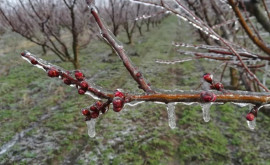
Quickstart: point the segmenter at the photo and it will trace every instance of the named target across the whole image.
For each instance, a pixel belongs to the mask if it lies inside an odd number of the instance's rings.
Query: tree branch
[[[119,56],[121,59],[124,65],[129,72],[130,74],[133,78],[139,85],[139,88],[143,89],[146,93],[155,93],[154,91],[149,85],[146,81],[142,74],[135,68],[130,60],[126,54],[122,46],[117,43],[116,42],[113,37],[109,34],[108,29],[106,29],[103,23],[100,18],[100,17],[95,8],[91,6],[90,8],[91,12],[91,13],[95,19],[96,22],[102,34],[102,37],[106,40]]]
[[[254,35],[252,31],[249,27],[247,23],[241,13],[239,7],[238,9],[237,3],[233,0],[228,0],[228,1],[236,15],[239,19],[239,21],[242,26],[250,38],[254,43],[256,45],[262,50],[269,55],[270,55],[270,48],[265,45],[259,38]]]
[[[141,95],[139,94],[131,94],[125,93],[125,103],[136,101],[141,101],[160,102],[164,103],[177,102],[183,102],[190,103],[195,102],[200,103],[204,103],[201,97],[201,93],[204,91],[182,91],[172,91],[168,92],[159,91],[158,93]],[[241,103],[262,104],[270,104],[270,94],[265,92],[263,93],[243,91],[228,91],[230,90],[223,91],[216,91],[212,90],[211,92],[215,93],[216,97],[216,103],[223,103],[230,102]],[[71,76],[70,71],[66,71],[58,67],[48,63],[36,57],[28,51],[26,51],[21,54],[24,59],[36,66],[48,72],[50,70],[56,70],[59,74],[59,79],[68,79],[74,87],[79,88],[81,85],[82,82]],[[110,103],[112,99],[113,101],[114,96],[113,92],[107,92],[101,89],[96,88],[95,86],[88,82],[88,86],[87,91],[92,93],[100,99],[108,99]]]

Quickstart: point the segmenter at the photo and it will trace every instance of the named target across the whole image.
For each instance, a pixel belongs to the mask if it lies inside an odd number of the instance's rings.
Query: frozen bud
[[[139,77],[143,77],[142,76],[141,72],[137,72],[136,75],[136,77],[141,78]]]
[[[75,75],[76,79],[80,81],[84,80],[84,76],[82,72],[78,71],[75,71]]]
[[[34,59],[31,59],[31,63],[34,65],[38,64],[38,61]]]
[[[204,102],[214,102],[216,99],[216,95],[214,93],[206,91],[207,92],[203,91],[200,96],[201,98]]]
[[[99,111],[94,111],[92,112],[91,112],[90,116],[92,117],[90,118],[94,118],[93,119],[98,117],[99,115]]]
[[[48,74],[49,77],[58,77],[59,76],[59,72],[58,71],[54,69],[50,69],[47,74]]]
[[[93,104],[90,108],[90,110],[95,112],[98,111],[99,111],[97,107],[94,105]]]
[[[123,98],[125,97],[123,93],[121,91],[117,90],[116,90],[114,94],[114,97],[118,97]]]
[[[220,91],[224,89],[224,87],[222,83],[217,83],[214,85],[215,89]]]
[[[83,108],[82,113],[84,116],[89,116],[90,115],[90,111],[88,109],[84,109]]]
[[[83,89],[87,89],[88,87],[88,83],[86,81],[82,81],[80,84],[80,87]]]
[[[213,75],[209,73],[207,73],[203,75],[203,79],[209,83],[211,84],[213,81]]]
[[[116,112],[120,112],[122,109],[124,105],[124,99],[119,97],[114,97],[113,102],[113,110]]]
[[[246,115],[246,119],[249,121],[253,121],[255,117],[255,115],[251,112],[250,112]]]
[[[85,93],[86,91],[84,89],[80,88],[79,87],[78,92],[80,95],[86,94]]]
[[[63,81],[66,85],[70,85],[72,83],[70,79],[66,78],[64,78]]]
[[[102,107],[103,103],[100,99],[99,102],[98,100],[95,104],[95,106],[99,109]]]
[[[26,53],[25,52],[21,52],[21,56],[25,56]]]

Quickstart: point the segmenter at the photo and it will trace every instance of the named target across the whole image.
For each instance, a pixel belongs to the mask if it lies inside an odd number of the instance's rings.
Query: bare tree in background
[[[128,40],[127,44],[132,44],[133,42],[133,34],[136,27],[137,21],[137,19],[135,18],[139,17],[140,9],[141,5],[139,4],[134,4],[129,2],[129,3],[126,4],[125,8],[123,15],[124,19],[123,20],[123,27],[127,35]]]
[[[111,30],[114,35],[117,36],[119,32],[119,29],[123,21],[124,15],[125,5],[126,5],[129,3],[125,0],[107,0],[109,1],[109,5],[104,4],[103,7],[103,9],[101,9],[101,12],[109,26],[111,26],[112,30]],[[104,2],[105,4],[105,1]]]
[[[89,29],[89,14],[88,10],[83,1],[75,0],[62,0],[58,1],[38,0],[29,0],[25,1],[21,0],[18,0],[13,3],[6,1],[5,5],[2,5],[0,9],[0,15],[6,22],[6,26],[10,28],[15,32],[42,47],[45,54],[47,49],[51,51],[59,57],[63,61],[67,61],[72,63],[75,69],[80,67],[78,56],[79,56],[79,50],[85,47],[90,41],[93,36],[92,35],[91,26]],[[66,38],[71,37],[71,40]]]

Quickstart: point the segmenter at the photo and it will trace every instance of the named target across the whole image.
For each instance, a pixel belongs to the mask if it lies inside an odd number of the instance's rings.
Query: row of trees
[[[90,17],[89,10],[84,1],[78,0],[18,0],[11,2],[6,0],[0,7],[0,18],[1,24],[31,41],[42,47],[44,54],[49,50],[59,57],[63,61],[71,62],[75,68],[80,68],[79,59],[80,50],[84,48],[89,44],[91,40],[96,38],[98,31],[95,27],[94,21],[89,21]],[[142,25],[147,24],[147,30],[149,30],[150,23],[156,24],[158,22],[163,18],[163,13],[152,7],[146,7],[139,4],[135,4],[125,0],[109,0],[109,4],[105,3],[101,5],[100,10],[101,15],[103,15],[111,30],[116,37],[119,33],[120,29],[124,29],[127,35],[128,40],[128,44],[132,44],[133,40],[133,36],[136,26],[142,36]]]

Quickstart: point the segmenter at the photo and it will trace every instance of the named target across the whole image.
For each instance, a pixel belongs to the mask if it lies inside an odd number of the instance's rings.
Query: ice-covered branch
[[[99,99],[105,99],[112,100],[115,96],[115,92],[108,92],[99,89],[85,79],[85,75],[79,71],[74,71],[74,78],[71,71],[67,71],[57,66],[50,64],[43,60],[34,56],[34,55],[26,51],[21,54],[24,59],[35,66],[47,72],[49,77],[57,77],[63,80],[64,83],[73,87],[77,88],[79,94],[88,94],[87,92],[91,93],[94,98]],[[130,94],[127,92],[123,94],[125,99],[124,102],[127,103],[135,101],[142,101],[161,102],[165,103],[176,102],[194,102],[203,103],[204,101],[201,96],[202,91],[184,91],[180,90],[168,91],[160,90],[153,94]],[[230,90],[222,91],[214,91],[213,89],[212,93],[216,94],[216,98],[215,102],[220,102],[224,103],[229,102],[243,103],[260,104],[270,104],[270,94],[265,92],[257,93],[259,92],[237,91],[228,91]],[[107,103],[108,106],[112,101]]]
[[[154,93],[154,91],[149,85],[143,76],[141,72],[137,70],[135,66],[134,66],[129,58],[126,54],[124,49],[123,46],[117,43],[112,35],[113,34],[110,34],[104,23],[101,19],[95,7],[95,6],[90,5],[89,8],[90,6],[91,13],[95,19],[95,20],[97,24],[100,29],[102,37],[106,40],[119,56],[123,62],[124,65],[129,72],[130,74],[133,78],[139,85],[139,88],[143,89],[146,93]]]
[[[123,108],[125,104],[130,105],[135,105],[144,102],[152,102],[168,104],[168,108],[169,126],[174,129],[176,125],[175,120],[174,104],[178,102],[190,105],[191,104],[196,103],[202,106],[203,110],[203,114],[205,121],[209,121],[210,118],[209,113],[210,104],[232,102],[242,105],[251,104],[258,106],[270,104],[270,94],[265,92],[258,93],[243,91],[231,91],[225,90],[222,84],[213,80],[213,76],[209,73],[204,75],[203,78],[212,90],[202,91],[183,91],[179,90],[169,91],[157,91],[154,93],[142,94],[130,94],[116,89],[114,92],[108,92],[99,89],[93,85],[93,83],[87,81],[84,74],[78,70],[73,72],[67,71],[57,66],[51,64],[41,59],[36,57],[29,52],[26,51],[21,54],[22,58],[29,62],[31,64],[47,72],[47,75],[52,78],[60,78],[67,85],[78,88],[78,94],[88,94],[98,101],[89,107],[82,109],[82,113],[85,117],[86,123],[87,123],[88,133],[90,137],[95,137],[95,124],[98,117],[102,114],[106,113],[109,109],[109,105],[113,104],[113,111],[120,112]],[[247,116],[248,124],[254,128],[255,118],[258,111],[250,111]],[[105,99],[108,101],[104,102],[100,99]]]

